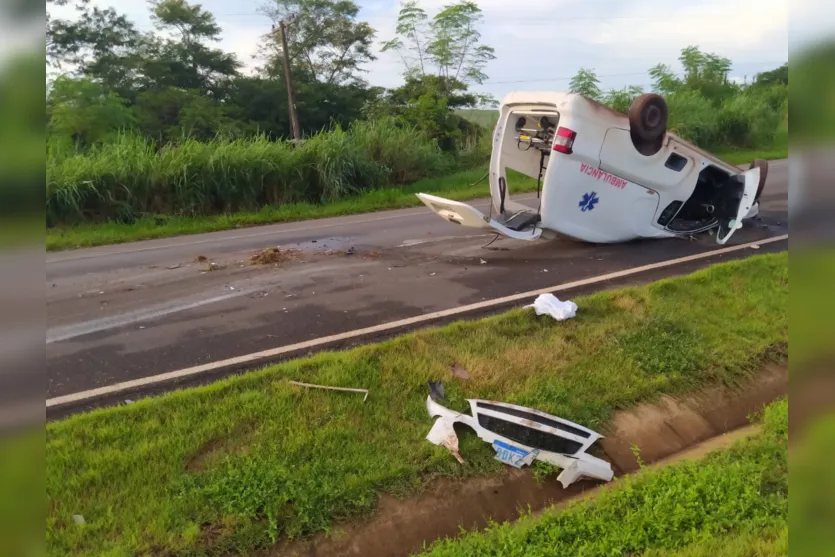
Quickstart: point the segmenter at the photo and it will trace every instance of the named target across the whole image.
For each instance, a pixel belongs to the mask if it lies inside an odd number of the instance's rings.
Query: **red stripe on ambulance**
[[[624,189],[627,183],[627,181],[623,179],[584,163],[581,163],[580,172],[607,183],[620,189]]]

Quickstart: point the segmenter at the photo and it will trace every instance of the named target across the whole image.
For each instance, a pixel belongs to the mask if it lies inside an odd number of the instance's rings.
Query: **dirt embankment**
[[[338,525],[330,537],[322,535],[301,542],[281,543],[269,554],[274,557],[405,557],[437,539],[457,535],[461,529],[481,529],[492,519],[499,522],[517,519],[521,509],[536,511],[583,495],[592,496],[600,483],[581,481],[563,489],[553,476],[540,484],[528,470],[507,468],[504,475],[457,482],[446,479],[436,480],[419,496],[404,501],[388,495],[381,497],[375,517],[366,523]],[[605,458],[611,462],[617,477],[640,469],[632,446],[638,448],[643,463],[663,465],[683,457],[695,458],[736,439],[739,435],[716,439],[726,433],[743,428],[749,424],[749,416],[788,393],[788,375],[786,366],[768,365],[739,388],[711,388],[685,398],[665,397],[656,404],[644,404],[633,410],[616,414],[606,438],[601,443]]]

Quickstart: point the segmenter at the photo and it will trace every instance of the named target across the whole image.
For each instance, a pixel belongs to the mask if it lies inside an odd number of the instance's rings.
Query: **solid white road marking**
[[[384,332],[433,320],[518,301],[542,294],[561,291],[603,282],[652,270],[660,269],[743,250],[750,249],[753,244],[761,246],[789,239],[789,234],[655,263],[579,280],[554,286],[467,305],[328,336],[214,362],[156,375],[53,398],[45,400],[47,408],[80,402],[137,388],[144,387],[237,365],[257,362],[293,352],[313,348],[331,343]]]

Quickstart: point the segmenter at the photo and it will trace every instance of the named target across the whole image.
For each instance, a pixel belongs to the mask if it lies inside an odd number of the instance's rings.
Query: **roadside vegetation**
[[[578,298],[577,318],[559,323],[521,308],[485,319],[417,332],[383,343],[291,361],[201,387],[179,391],[124,406],[93,411],[46,425],[47,548],[54,555],[192,554],[221,555],[266,549],[278,540],[328,531],[336,522],[361,518],[373,512],[379,493],[409,495],[436,477],[461,478],[502,472],[490,447],[471,435],[461,435],[462,466],[443,449],[423,440],[433,421],[426,415],[427,380],[444,379],[450,408],[466,409],[466,398],[480,397],[531,406],[604,431],[614,412],[668,394],[683,394],[713,383],[732,384],[758,370],[765,361],[784,360],[788,341],[788,255],[776,253],[718,265],[688,276]],[[779,468],[771,470],[768,499],[754,501],[755,479],[738,482],[768,459],[771,447],[739,452],[740,460],[718,457],[713,463],[723,474],[703,474],[694,488],[684,474],[665,476],[661,486],[627,490],[628,497],[654,497],[659,505],[673,505],[666,515],[678,525],[690,524],[694,511],[703,500],[710,511],[702,523],[713,536],[732,530],[734,508],[752,502],[743,519],[762,527],[778,508]],[[370,389],[368,400],[346,393],[297,389],[287,380]],[[675,545],[658,547],[683,547],[684,542],[703,542],[687,527]],[[455,363],[467,370],[470,380],[453,379],[450,369]],[[676,511],[675,501],[682,496],[690,503]],[[86,524],[78,526],[72,516],[82,515]],[[626,537],[639,543],[640,531]]]
[[[425,179],[400,187],[385,187],[324,204],[304,202],[265,205],[257,210],[202,216],[159,215],[138,217],[130,222],[110,221],[49,229],[46,238],[47,251],[53,251],[191,234],[239,228],[258,225],[367,213],[383,210],[423,206],[415,194],[422,192],[439,194],[454,200],[468,200],[489,195],[489,187],[484,179],[487,171],[486,167],[467,171],[462,171],[437,178]],[[514,173],[508,184],[511,194],[536,191],[536,180]]]
[[[763,429],[756,437],[738,442],[730,448],[712,453],[703,459],[681,463],[625,478],[591,500],[544,512],[541,516],[524,518],[518,522],[495,525],[482,532],[466,534],[458,539],[439,542],[422,555],[426,557],[550,557],[556,555],[581,555],[592,556],[629,555],[690,557],[719,555],[733,557],[783,555],[788,554],[788,400],[768,406],[764,412]]]
[[[393,37],[386,37],[381,50],[396,52],[403,62],[403,85],[387,90],[367,84],[360,68],[376,56],[373,46],[376,31],[358,18],[359,6],[348,0],[268,0],[264,12],[276,23],[291,14],[296,15],[288,53],[284,53],[278,32],[262,36],[256,75],[244,75],[235,56],[211,46],[223,33],[212,13],[185,0],[157,0],[148,4],[155,31],[143,32],[115,8],[98,8],[83,0],[49,0],[48,5],[73,5],[79,16],[73,20],[49,17],[47,29],[48,62],[46,216],[49,249],[95,245],[111,238],[121,241],[217,229],[223,221],[232,227],[265,222],[268,214],[282,220],[301,202],[320,208],[300,211],[294,220],[344,213],[328,206],[347,201],[358,212],[392,207],[380,188],[401,188],[419,180],[439,177],[485,165],[496,111],[480,112],[479,107],[495,106],[495,99],[473,90],[485,81],[495,51],[481,40],[478,30],[483,18],[477,3],[460,0],[431,15],[414,2],[404,2]],[[703,147],[722,152],[732,150],[741,162],[748,163],[754,150],[781,157],[786,150],[788,66],[759,74],[751,85],[739,85],[730,81],[731,61],[691,46],[680,53],[681,72],[660,64],[650,70],[654,89],[669,97],[671,128]],[[603,92],[593,71],[581,67],[569,88],[624,112],[642,89],[635,87]],[[287,140],[290,128],[282,62],[287,57],[292,67],[304,143],[296,147]],[[166,224],[180,218],[194,219],[188,227]],[[462,189],[437,190],[465,199]],[[148,222],[160,222],[160,231],[149,233]],[[262,216],[254,221],[247,214],[263,210]],[[113,225],[126,232],[113,235]]]

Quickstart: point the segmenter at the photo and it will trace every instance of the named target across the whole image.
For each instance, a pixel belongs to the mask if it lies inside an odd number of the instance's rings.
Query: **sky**
[[[487,81],[472,88],[476,91],[491,94],[497,99],[514,90],[565,90],[571,78],[580,67],[592,68],[599,75],[602,89],[619,88],[633,84],[648,87],[652,82],[647,70],[658,63],[665,63],[680,71],[677,58],[681,49],[691,44],[726,57],[733,62],[731,77],[737,81],[751,80],[756,73],[774,68],[788,60],[790,40],[793,47],[829,33],[824,0],[792,0],[792,18],[790,26],[787,0],[596,0],[589,2],[566,0],[476,0],[485,15],[480,29],[483,43],[494,47],[497,58],[486,67]],[[257,52],[260,37],[270,29],[271,21],[259,11],[268,0],[202,0],[201,5],[214,14],[224,33],[217,47],[236,53],[245,66],[253,69],[258,62],[251,57]],[[373,85],[392,87],[402,83],[402,64],[395,53],[379,53],[379,43],[393,37],[399,5],[398,0],[354,0],[362,7],[358,19],[369,23],[377,32],[377,60],[367,65],[365,77]],[[143,30],[153,29],[146,0],[91,0],[96,4],[115,7],[129,17]],[[431,16],[451,0],[421,0],[421,5]],[[56,17],[65,12],[52,10]]]

